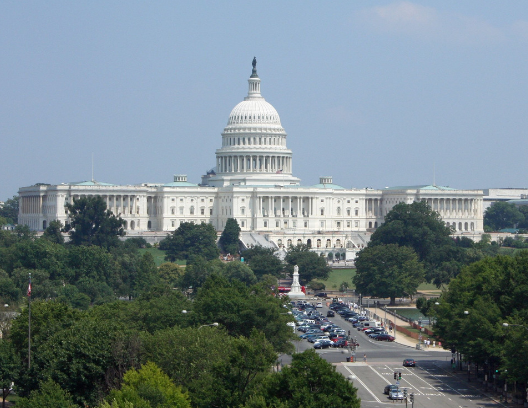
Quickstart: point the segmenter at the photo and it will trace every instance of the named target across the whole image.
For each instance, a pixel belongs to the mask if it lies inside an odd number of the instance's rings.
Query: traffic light
[[[398,373],[394,372],[394,377],[395,381],[397,378],[397,374]]]
[[[413,402],[414,402],[414,395],[412,392],[410,395],[410,401]]]
[[[408,398],[407,397],[408,392],[407,389],[404,389],[403,391],[404,395],[404,398]]]
[[[402,376],[401,372],[399,372],[398,375],[398,380],[401,380]]]

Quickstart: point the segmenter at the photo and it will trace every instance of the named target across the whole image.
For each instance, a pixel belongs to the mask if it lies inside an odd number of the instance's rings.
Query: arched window
[[[292,241],[293,240],[289,239],[287,241],[287,247],[290,248],[288,247],[292,246]]]
[[[283,247],[282,246],[282,239],[278,239],[277,242],[279,248]]]
[[[152,228],[152,224],[151,221],[148,221],[147,225],[147,229],[151,230],[150,229]]]
[[[45,230],[47,227],[47,222],[45,219],[43,222],[43,229]]]
[[[332,240],[328,239],[326,241],[326,248],[331,248],[331,241]]]
[[[337,207],[337,215],[340,216],[341,214],[341,207]]]
[[[338,248],[342,247],[341,242],[340,238],[339,240],[338,238],[336,241],[336,247]]]
[[[190,209],[190,214],[193,215],[194,215],[195,211],[195,210],[194,206],[191,206]]]
[[[321,239],[317,239],[317,248],[321,248]]]
[[[310,238],[309,240],[308,238],[307,243],[308,248],[311,248],[312,244],[312,242]]]
[[[302,240],[300,239],[297,240],[297,245],[302,245]]]

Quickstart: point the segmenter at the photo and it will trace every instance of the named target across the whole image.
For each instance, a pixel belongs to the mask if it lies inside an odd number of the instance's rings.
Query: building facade
[[[172,182],[164,184],[117,185],[92,181],[54,185],[42,184],[20,188],[19,223],[27,225],[34,231],[43,231],[53,219],[66,223],[69,219],[64,205],[84,196],[101,196],[114,214],[118,214],[125,220],[128,235],[142,234],[147,235],[176,229],[183,222],[210,223],[219,231],[223,230],[228,218],[236,218],[243,233],[243,241],[247,246],[260,244],[280,247],[301,243],[310,245],[315,251],[333,252],[342,258],[353,258],[354,253],[366,245],[372,232],[383,223],[385,215],[398,203],[425,200],[459,234],[478,235],[483,232],[483,194],[481,190],[459,190],[437,186],[405,186],[382,189],[346,189],[333,183],[332,177],[321,177],[317,185],[302,186],[299,179],[293,175],[293,154],[287,147],[287,135],[281,124],[277,110],[262,97],[260,90],[261,81],[258,76],[254,59],[252,73],[248,81],[248,96],[232,110],[222,134],[221,146],[216,152],[216,167],[201,177],[201,184],[188,183],[186,175],[175,175]]]

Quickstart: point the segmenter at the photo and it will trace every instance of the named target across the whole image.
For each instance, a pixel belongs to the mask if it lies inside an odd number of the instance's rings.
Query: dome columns
[[[291,174],[291,165],[292,163],[291,156],[285,155],[257,154],[243,154],[239,155],[227,155],[217,157],[217,172],[221,174],[232,173],[245,173],[249,172],[272,173],[278,173]]]

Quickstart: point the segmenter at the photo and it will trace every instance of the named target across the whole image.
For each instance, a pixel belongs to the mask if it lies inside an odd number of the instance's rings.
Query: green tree
[[[42,236],[42,238],[46,239],[57,244],[64,244],[64,238],[61,232],[62,232],[63,226],[61,222],[57,220],[49,222],[49,225],[45,230]]]
[[[189,408],[191,407],[188,395],[182,391],[180,387],[176,386],[170,379],[155,363],[147,362],[139,370],[131,369],[123,376],[123,384],[119,390],[112,390],[107,400],[112,401],[116,401],[118,407],[126,407],[127,402],[132,403],[134,407],[143,408]]]
[[[159,283],[159,277],[157,268],[153,257],[150,252],[145,252],[141,258],[140,261],[136,278],[135,278],[133,286],[133,294],[136,296],[146,291],[148,291],[154,286]]]
[[[212,274],[198,291],[194,304],[193,310],[196,314],[199,323],[206,324],[217,322],[227,329],[229,334],[236,337],[240,336],[249,337],[254,328],[261,330],[273,345],[276,351],[288,351],[292,349],[290,341],[293,337],[290,327],[285,324],[293,319],[285,311],[286,300],[274,296],[270,288],[259,284],[249,287],[236,280],[228,280],[224,277],[217,274]]]
[[[7,199],[4,204],[0,209],[0,217],[5,218],[8,224],[18,224],[19,202],[19,196],[15,195],[12,199]]]
[[[0,387],[2,390],[2,408],[5,408],[5,402],[12,389],[12,383],[14,383],[18,375],[20,364],[19,359],[15,351],[10,342],[4,339],[0,338]]]
[[[48,379],[40,384],[40,389],[31,392],[29,398],[20,398],[16,404],[17,408],[80,408],[73,401],[71,395],[52,380]]]
[[[125,221],[108,210],[105,202],[102,197],[98,196],[92,197],[83,197],[65,205],[69,213],[69,223],[66,224],[62,232],[68,232],[70,236],[70,243],[77,246],[82,245],[90,246],[94,245],[106,248],[116,246],[119,242],[118,237],[125,235],[124,229]]]
[[[368,247],[380,245],[396,244],[413,248],[419,259],[424,265],[426,272],[426,280],[434,283],[439,287],[457,275],[463,265],[463,259],[464,249],[456,246],[450,235],[452,231],[442,220],[439,214],[431,209],[425,201],[418,201],[411,204],[400,203],[393,207],[385,218],[385,222],[372,234]]]
[[[161,281],[170,286],[170,287],[179,286],[181,282],[181,279],[184,273],[184,269],[175,263],[165,262],[159,266],[158,270],[159,276]]]
[[[291,366],[283,368],[280,373],[270,375],[263,385],[262,394],[269,407],[278,406],[282,407],[295,408],[299,407],[312,408],[328,407],[329,408],[345,407],[360,408],[360,400],[357,396],[357,389],[342,375],[336,372],[335,367],[321,358],[312,349],[302,353],[293,355]]]
[[[265,248],[259,245],[243,252],[244,262],[248,264],[258,279],[260,279],[266,275],[271,275],[280,278],[283,272],[284,266],[279,258],[275,254],[275,249],[271,248]]]
[[[166,238],[160,242],[160,249],[166,250],[166,260],[173,262],[179,259],[184,260],[190,259],[194,256],[200,256],[208,260],[216,259],[219,255],[219,250],[216,244],[216,231],[212,225],[203,223],[197,224],[186,222],[180,225],[172,234],[168,234]]]
[[[403,247],[393,244],[387,245],[379,245],[365,248],[359,252],[356,262],[356,274],[353,279],[357,291],[362,294],[379,297],[390,297],[391,304],[395,304],[395,297],[410,296],[414,294],[419,284],[423,282],[425,276],[423,267],[413,249],[408,247]]]
[[[227,278],[239,280],[249,286],[254,285],[257,281],[257,279],[251,268],[244,264],[240,262],[235,261],[227,263],[224,267],[224,274]]]
[[[484,225],[488,227],[493,231],[495,231],[506,228],[514,228],[525,220],[523,213],[513,204],[499,201],[487,208],[484,214]]]
[[[229,253],[235,256],[238,252],[240,232],[241,230],[237,221],[233,218],[229,218],[227,221],[224,229],[219,240],[219,243],[224,252],[225,253]]]
[[[327,264],[325,256],[320,256],[310,250],[310,248],[306,245],[289,246],[289,247],[285,260],[287,264],[285,270],[287,274],[293,274],[295,264],[299,266],[299,278],[302,283],[307,283],[314,279],[326,279],[331,271],[331,269]]]

